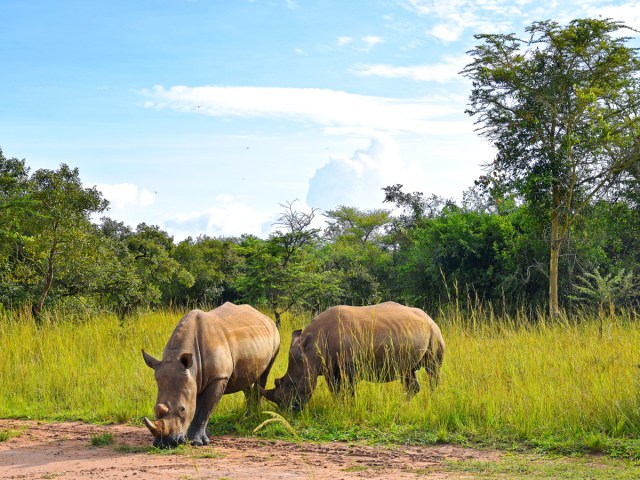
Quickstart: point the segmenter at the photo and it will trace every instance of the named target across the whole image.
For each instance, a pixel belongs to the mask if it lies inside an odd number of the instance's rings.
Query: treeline
[[[461,204],[434,196],[404,192],[401,185],[388,186],[380,195],[390,208],[364,211],[349,205],[325,212],[296,210],[296,203],[285,203],[273,233],[265,240],[247,234],[237,238],[212,238],[203,235],[176,243],[162,228],[143,223],[134,228],[107,217],[92,223],[109,205],[97,189],[83,187],[78,170],[63,165],[57,170],[42,169],[31,173],[24,159],[5,158],[0,150],[0,307],[7,309],[29,308],[38,319],[46,309],[59,307],[114,311],[123,319],[140,309],[174,306],[182,308],[208,308],[229,300],[269,308],[277,317],[295,308],[316,311],[335,304],[368,304],[391,299],[432,311],[449,302],[469,303],[488,302],[506,311],[527,308],[531,313],[542,312],[548,307],[549,220],[522,198],[495,194],[479,185],[468,189]],[[559,280],[561,304],[566,311],[583,306],[598,308],[637,308],[640,267],[640,197],[637,189],[627,189],[614,198],[594,200],[584,209],[562,245]],[[323,229],[315,228],[314,218],[322,214],[326,221]]]

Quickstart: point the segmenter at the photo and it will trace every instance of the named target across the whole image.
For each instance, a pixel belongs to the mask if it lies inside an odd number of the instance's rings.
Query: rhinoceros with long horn
[[[250,306],[227,303],[209,312],[194,310],[184,315],[174,330],[165,347],[161,361],[142,350],[145,363],[155,371],[158,393],[155,408],[156,421],[152,421],[145,417],[144,423],[154,436],[154,445],[159,447],[176,446],[189,440],[193,445],[205,445],[209,443],[206,429],[210,415],[223,395],[241,391],[245,393],[250,410],[259,402],[259,388],[265,386],[268,375],[277,355],[280,344],[279,333],[273,321]]]
[[[439,327],[424,311],[392,302],[387,302],[376,305],[359,307],[349,306],[338,306],[330,308],[319,315],[303,330],[293,331],[289,355],[288,369],[284,376],[275,380],[275,388],[270,390],[261,389],[262,395],[279,406],[296,410],[303,408],[310,398],[317,384],[317,377],[323,374],[332,393],[337,394],[344,386],[351,392],[356,381],[362,379],[378,382],[386,382],[401,379],[408,393],[415,394],[421,389],[415,375],[417,370],[424,366],[429,376],[432,389],[437,385],[445,348],[444,341]]]

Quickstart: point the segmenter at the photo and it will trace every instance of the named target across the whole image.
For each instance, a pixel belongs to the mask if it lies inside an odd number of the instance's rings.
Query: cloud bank
[[[623,21],[629,26],[636,29],[640,26],[640,3],[636,0],[614,4],[608,0],[554,1],[550,2],[530,0],[519,0],[508,2],[501,0],[449,0],[445,2],[429,0],[403,0],[400,4],[406,9],[421,17],[432,19],[436,22],[427,29],[426,33],[445,43],[453,42],[461,39],[467,31],[501,33],[512,32],[535,20],[551,18],[563,23],[579,17],[610,18]],[[635,35],[632,31],[628,35]]]
[[[273,214],[258,210],[248,205],[240,198],[225,194],[216,197],[216,205],[206,209],[184,213],[165,220],[163,224],[173,232],[176,238],[181,240],[189,236],[195,237],[200,234],[211,236],[239,236],[243,234],[251,234],[262,237],[269,233],[273,221]]]
[[[152,205],[156,199],[156,195],[145,188],[141,188],[134,184],[128,183],[122,183],[120,184],[97,184],[96,187],[110,203],[110,211],[118,211],[133,208],[143,208]]]
[[[318,169],[309,182],[309,187],[306,202],[309,206],[327,210],[335,208],[340,205],[356,206],[365,209],[381,208],[384,195],[381,188],[401,182],[409,190],[419,188],[424,184],[424,175],[418,165],[406,165],[401,156],[396,141],[388,136],[378,136],[371,139],[370,143],[366,149],[357,150],[350,158],[334,158],[322,167]]]
[[[351,68],[352,73],[362,76],[377,76],[387,78],[405,78],[417,81],[434,81],[439,83],[443,83],[461,78],[459,73],[471,59],[465,55],[458,55],[446,58],[444,62],[433,64],[409,66],[394,66],[386,64],[358,64]]]
[[[161,109],[166,108],[184,112],[192,112],[217,117],[260,118],[301,122],[310,122],[324,127],[325,133],[333,134],[358,131],[379,132],[390,134],[453,134],[470,131],[470,121],[457,120],[442,121],[447,117],[459,116],[464,107],[456,98],[433,98],[403,99],[362,95],[327,89],[262,87],[214,86],[189,87],[185,86],[175,86],[167,88],[156,86],[141,93],[149,98],[144,107]]]

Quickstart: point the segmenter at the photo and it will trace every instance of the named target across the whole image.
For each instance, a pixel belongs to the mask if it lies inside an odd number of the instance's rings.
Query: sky
[[[111,203],[107,215],[134,227],[141,222],[160,226],[178,241],[189,237],[252,234],[266,238],[287,202],[303,212],[315,207],[319,215],[344,204],[364,210],[393,207],[383,203],[385,186],[401,183],[404,190],[460,200],[495,152],[474,130],[474,119],[465,114],[471,84],[457,73],[471,60],[466,53],[478,43],[473,36],[479,33],[518,33],[533,21],[552,19],[562,24],[579,17],[614,18],[640,31],[640,0],[533,1],[529,0],[315,0],[1,0],[0,61],[0,146],[5,157],[25,159],[32,172],[40,168],[57,169],[63,163],[78,169],[85,186],[96,186]],[[630,44],[640,47],[637,35]]]

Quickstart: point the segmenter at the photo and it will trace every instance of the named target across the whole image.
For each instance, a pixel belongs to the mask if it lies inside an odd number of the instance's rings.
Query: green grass
[[[526,318],[497,319],[491,311],[476,310],[468,318],[455,311],[442,313],[438,317],[447,346],[440,387],[430,393],[424,372],[418,374],[423,391],[409,400],[398,381],[387,384],[359,383],[353,397],[332,398],[322,379],[308,406],[299,414],[279,411],[301,439],[310,440],[334,440],[421,444],[451,443],[494,447],[515,451],[543,452],[566,455],[594,453],[640,461],[640,330],[634,318],[618,317],[609,322],[601,339],[596,318],[580,318],[580,322],[539,322],[532,327]],[[130,320],[121,328],[116,316],[69,320],[54,318],[38,328],[31,319],[17,315],[0,317],[0,417],[139,423],[142,416],[152,416],[156,390],[152,371],[143,363],[140,348],[160,358],[164,345],[181,315],[165,311]],[[266,419],[261,415],[245,416],[243,394],[225,395],[211,418],[210,428],[213,435],[227,433],[254,435],[253,430]],[[281,352],[268,383],[285,372],[291,331],[308,323],[311,317],[283,316]],[[255,435],[296,439],[280,421],[262,427]],[[276,407],[263,400],[262,411],[272,410]]]
[[[633,480],[640,477],[640,467],[627,462],[613,461],[609,459],[573,458],[552,458],[544,456],[520,455],[507,455],[497,462],[470,460],[445,461],[444,470],[454,473],[467,475],[473,478],[494,479],[532,478],[554,480],[558,479],[569,480]],[[418,478],[421,472],[416,471]]]
[[[20,435],[20,432],[13,430],[0,430],[0,442],[3,442],[8,440],[11,438],[16,437]]]
[[[113,445],[114,441],[112,433],[103,433],[99,434],[92,435],[91,440],[91,445],[97,447],[109,446]]]

